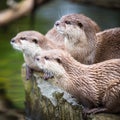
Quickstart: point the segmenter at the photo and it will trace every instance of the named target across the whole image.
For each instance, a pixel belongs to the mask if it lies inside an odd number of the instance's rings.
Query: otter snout
[[[12,38],[11,43],[14,43],[15,41],[15,39],[13,39]]]
[[[60,25],[60,21],[56,21],[55,24],[55,26],[59,26]]]

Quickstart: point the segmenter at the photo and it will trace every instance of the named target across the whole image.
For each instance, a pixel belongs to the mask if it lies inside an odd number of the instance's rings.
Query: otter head
[[[39,68],[43,70],[44,72],[44,70],[50,72],[51,72],[55,75],[57,76],[64,75],[64,73],[66,73],[64,68],[63,65],[62,61],[62,57],[64,53],[64,51],[60,50],[53,49],[53,50],[42,51],[42,53],[36,55],[35,57],[35,61]],[[60,54],[58,54],[59,51]]]
[[[13,47],[14,48],[18,50],[23,52],[25,54],[30,54],[30,55],[36,51],[39,50],[41,50],[41,43],[42,45],[44,41],[45,43],[44,36],[43,35],[36,31],[25,31],[18,33],[13,39],[12,37],[11,43]]]
[[[39,68],[44,71],[46,72],[47,71],[48,73],[52,73],[52,75],[53,75],[55,79],[54,80],[54,84],[58,85],[57,86],[61,87],[66,90],[68,87],[68,83],[70,78],[68,73],[67,72],[64,68],[64,62],[63,60],[65,56],[63,55],[67,53],[64,53],[65,51],[53,49],[51,50],[43,51],[42,53],[35,56],[35,61]]]
[[[67,40],[73,43],[79,44],[78,43],[78,42],[82,44],[83,43],[84,45],[84,43],[86,44],[89,39],[89,41],[93,39],[94,39],[94,38],[96,31],[96,24],[89,18],[81,14],[69,14],[71,15],[66,15],[62,17],[59,21],[56,21],[55,26],[55,27],[57,30],[59,32],[65,36],[66,39],[67,37]]]

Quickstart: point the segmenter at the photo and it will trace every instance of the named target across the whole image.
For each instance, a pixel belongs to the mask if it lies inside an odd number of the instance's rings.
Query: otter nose
[[[39,59],[37,56],[36,61],[40,61],[40,57]]]
[[[13,39],[12,38],[11,43],[14,43],[16,41]]]
[[[61,21],[56,21],[55,24],[55,26],[59,26],[60,22]]]

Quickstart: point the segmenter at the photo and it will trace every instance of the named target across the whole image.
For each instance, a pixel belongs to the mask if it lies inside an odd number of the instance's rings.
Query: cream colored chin
[[[65,73],[65,71],[63,67],[56,62],[51,61],[47,61],[46,59],[45,63],[44,68],[58,76],[59,75],[64,75]]]
[[[43,66],[40,61],[35,60],[36,65],[40,68],[38,69],[43,69]]]
[[[65,32],[61,29],[63,28],[60,28],[58,25],[56,28],[59,33],[63,34]]]
[[[12,44],[13,48],[17,50],[22,51],[22,50],[20,46],[16,44]]]
[[[22,48],[25,54],[32,54],[30,55],[37,53],[39,51],[40,53],[41,49],[42,48],[38,47],[40,46],[33,43],[26,41],[21,41],[22,45]]]

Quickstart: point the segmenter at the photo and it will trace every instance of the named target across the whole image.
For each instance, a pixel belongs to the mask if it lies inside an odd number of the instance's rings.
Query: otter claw
[[[47,80],[54,77],[52,72],[44,71],[44,74],[43,79],[46,80]]]
[[[107,112],[107,108],[102,108],[98,107],[98,108],[89,109],[87,108],[83,108],[82,115],[84,119],[85,120],[87,120],[87,116],[91,114],[102,113],[103,112]]]
[[[26,80],[29,80],[31,78],[33,71],[30,67],[26,65]]]

